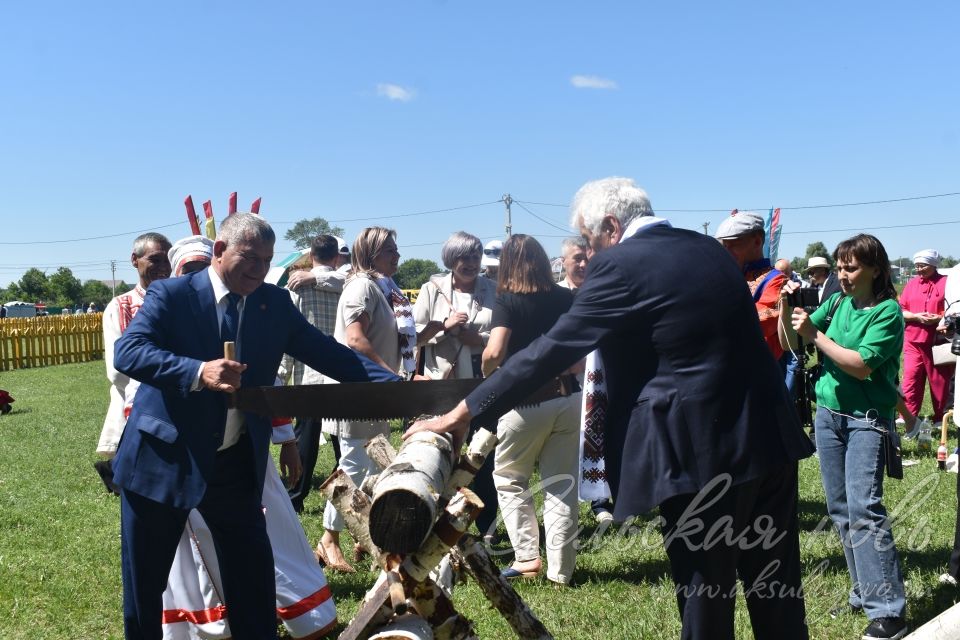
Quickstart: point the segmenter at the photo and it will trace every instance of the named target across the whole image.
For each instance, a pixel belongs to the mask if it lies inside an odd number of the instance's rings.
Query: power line
[[[957,196],[960,192],[950,192],[948,193],[934,194],[891,199],[842,203],[811,205],[787,206],[778,207],[782,210],[798,210],[847,207],[894,203]],[[667,209],[658,207],[655,211],[677,213],[708,213],[715,212],[726,213],[731,211],[732,207],[708,209]],[[525,201],[526,204],[568,208],[569,204],[546,203]],[[740,210],[760,210],[769,209],[768,205],[763,207],[744,207]]]
[[[538,220],[556,229],[563,231],[568,231],[570,230],[561,227],[541,217],[533,212],[522,203],[518,201],[514,200],[514,202],[519,206],[525,211]]]
[[[66,243],[105,239],[132,235],[183,225],[182,221],[169,224],[157,226],[147,229],[91,237],[57,240],[13,242],[0,242],[0,245],[33,245]],[[327,221],[331,223],[378,220],[418,216],[462,210],[501,203],[503,199],[487,202],[440,209],[401,214],[341,219]],[[271,224],[296,224],[297,221],[286,221],[274,220]]]
[[[501,203],[504,200],[500,199],[494,201],[433,210],[401,214],[354,218],[328,220],[329,223],[336,223],[388,219],[409,217],[455,211],[485,206]],[[297,221],[274,221],[274,224],[296,224]]]
[[[918,227],[934,226],[954,224],[960,224],[960,220],[946,221],[893,225],[862,227],[846,228],[811,230],[795,231],[782,231],[782,235],[795,234],[825,233],[858,231],[879,230]]]
[[[0,245],[25,245],[48,244],[57,244],[95,240],[112,238],[144,233],[161,229],[182,225],[183,222],[151,227],[150,229],[144,229],[100,236],[81,238],[57,240],[19,242],[0,242]]]

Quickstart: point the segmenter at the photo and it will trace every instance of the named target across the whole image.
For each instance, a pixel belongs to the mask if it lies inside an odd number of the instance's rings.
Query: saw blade
[[[440,415],[452,409],[482,382],[479,378],[423,381],[371,383],[354,383],[242,388],[235,393],[234,406],[238,409],[265,416],[304,417],[351,420],[377,420],[401,418],[414,418],[424,415]]]

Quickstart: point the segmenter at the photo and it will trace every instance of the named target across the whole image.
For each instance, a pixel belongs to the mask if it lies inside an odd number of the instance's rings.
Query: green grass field
[[[119,500],[106,494],[92,467],[95,446],[107,403],[107,384],[101,362],[11,372],[0,375],[0,386],[15,396],[14,413],[0,417],[0,639],[95,639],[122,638],[119,554]],[[582,548],[575,577],[580,587],[559,591],[543,579],[519,584],[518,590],[557,638],[668,638],[678,636],[680,627],[668,566],[658,532],[643,519],[623,535],[594,536],[593,521],[583,509]],[[905,469],[904,481],[887,481],[886,505],[896,517],[894,530],[908,584],[908,622],[913,629],[960,600],[960,590],[939,585],[936,578],[945,568],[953,537],[956,477],[937,472],[933,456],[919,457],[907,442],[905,459],[918,459],[920,464]],[[811,634],[813,638],[858,638],[867,621],[860,615],[830,619],[827,611],[846,600],[847,576],[839,541],[826,521],[817,460],[812,458],[801,464],[800,515],[806,600]],[[473,585],[458,586],[453,597],[460,611],[475,621],[480,638],[503,639],[512,637],[510,630]],[[362,571],[352,576],[328,575],[342,622],[348,621],[376,575]],[[315,544],[321,532],[322,499],[315,491],[309,498],[302,520],[309,539]],[[741,596],[737,614],[738,637],[751,638],[748,616]],[[333,455],[324,446],[317,473],[331,471]]]

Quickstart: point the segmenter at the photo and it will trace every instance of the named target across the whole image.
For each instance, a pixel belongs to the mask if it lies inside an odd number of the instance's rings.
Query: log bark
[[[449,551],[460,539],[466,530],[479,514],[483,507],[482,501],[469,489],[461,489],[458,494],[450,503],[417,553],[407,556],[402,565],[402,570],[416,582],[424,581]]]
[[[460,459],[444,488],[440,503],[441,508],[445,507],[447,502],[453,497],[460,488],[469,486],[476,474],[482,466],[486,458],[495,448],[497,441],[496,435],[491,431],[479,428],[470,441],[466,452]]]
[[[386,468],[392,463],[396,456],[397,452],[384,435],[380,434],[369,440],[365,446],[365,449],[369,457],[381,470]]]
[[[430,532],[439,513],[438,500],[451,474],[453,463],[452,443],[449,437],[431,432],[418,432],[407,440],[391,464],[381,472],[374,490],[370,512],[369,529],[372,542],[387,553],[408,554],[419,549]]]
[[[500,571],[481,543],[472,536],[464,536],[458,546],[464,557],[467,570],[476,581],[489,601],[503,616],[519,638],[526,640],[552,640],[552,636],[543,624],[533,613],[509,583],[500,575]]]
[[[370,640],[434,640],[434,634],[428,622],[421,617],[411,614],[396,617],[388,624],[370,636]]]
[[[330,500],[340,513],[348,530],[359,545],[374,558],[380,558],[380,550],[372,540],[369,532],[370,498],[364,493],[358,489],[348,475],[339,468],[320,486],[321,492]]]

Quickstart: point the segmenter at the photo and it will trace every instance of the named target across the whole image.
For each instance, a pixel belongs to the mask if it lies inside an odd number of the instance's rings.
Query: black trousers
[[[665,547],[670,561],[682,623],[682,639],[734,639],[734,612],[737,578],[741,579],[755,639],[759,640],[795,638],[808,639],[802,590],[797,511],[798,484],[796,462],[760,478],[730,487],[729,478],[717,477],[714,486],[698,493],[672,497],[660,505]]]
[[[321,434],[322,420],[308,417],[300,417],[295,420],[294,430],[297,440],[298,451],[303,469],[298,482],[287,491],[296,512],[302,513],[304,501],[311,491],[313,478],[318,456]],[[339,442],[337,436],[330,436],[335,456],[335,467],[339,463],[340,455]]]

